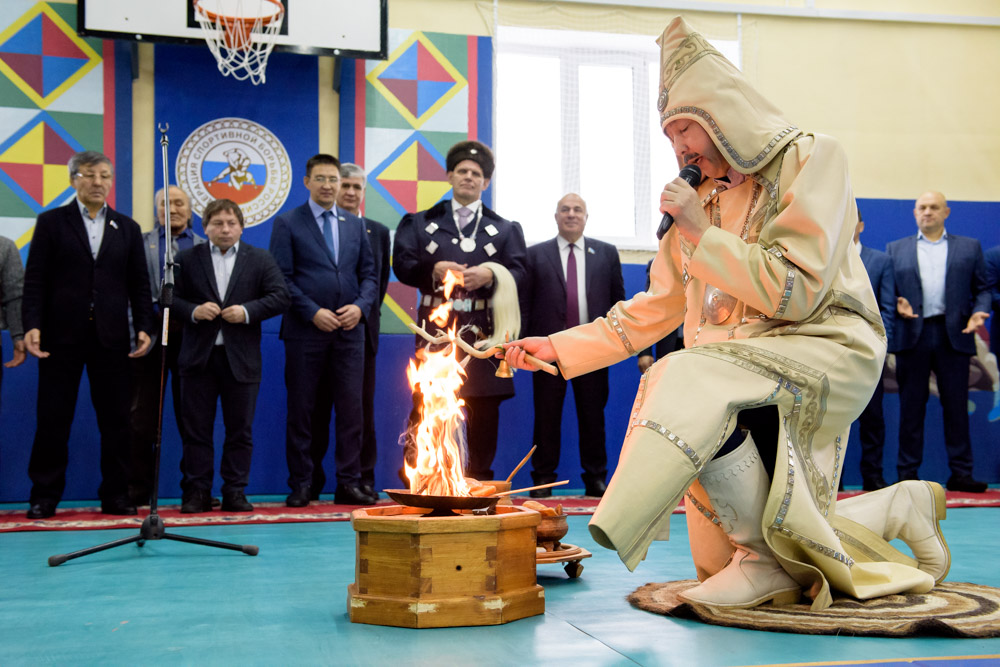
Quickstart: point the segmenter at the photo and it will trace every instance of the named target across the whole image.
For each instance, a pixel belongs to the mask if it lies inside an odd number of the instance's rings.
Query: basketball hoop
[[[284,16],[284,6],[280,0],[193,0],[197,19],[202,28],[205,39],[217,62],[219,71],[225,76],[231,75],[238,80],[250,79],[254,85],[264,83],[266,65]]]

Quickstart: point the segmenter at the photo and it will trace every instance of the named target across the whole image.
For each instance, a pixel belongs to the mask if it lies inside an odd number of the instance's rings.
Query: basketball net
[[[194,0],[195,14],[207,43],[217,62],[219,71],[225,76],[232,76],[239,81],[250,79],[254,85],[265,83],[266,65],[284,16],[284,7],[280,0]]]

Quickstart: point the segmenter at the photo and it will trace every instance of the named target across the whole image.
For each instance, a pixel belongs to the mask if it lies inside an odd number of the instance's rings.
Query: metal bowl
[[[494,496],[452,496],[412,494],[409,490],[395,489],[384,489],[385,493],[393,500],[405,506],[430,509],[431,513],[424,515],[430,517],[453,516],[460,516],[455,510],[492,509],[501,498]]]

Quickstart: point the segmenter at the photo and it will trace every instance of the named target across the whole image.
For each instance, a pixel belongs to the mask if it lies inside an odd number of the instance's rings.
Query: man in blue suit
[[[558,202],[555,217],[559,232],[557,237],[529,248],[526,277],[519,288],[523,336],[545,336],[566,329],[606,313],[614,304],[625,299],[624,282],[617,248],[611,244],[583,236],[588,216],[586,204],[578,194],[567,194]],[[609,394],[608,370],[603,368],[572,379],[578,424],[580,456],[586,495],[600,497],[606,488],[607,465],[604,411]],[[533,467],[532,476],[535,484],[544,484],[556,481],[561,445],[561,420],[568,381],[561,376],[533,373],[534,429],[533,442],[538,448],[532,459]],[[535,497],[551,496],[551,488],[530,492]]]
[[[883,382],[881,378],[868,404],[859,417],[859,431],[861,446],[861,467],[863,490],[868,491],[878,490],[887,486],[883,476],[883,455],[885,436],[885,424],[883,410],[883,401],[884,393]],[[896,294],[892,260],[888,254],[860,244],[860,235],[864,229],[864,223],[859,210],[854,242],[860,247],[860,254],[877,300],[888,340],[892,341],[892,326],[895,318],[896,302]],[[883,366],[883,380],[886,373]]]
[[[283,318],[280,335],[285,342],[287,403],[286,448],[291,493],[285,501],[289,507],[304,507],[310,502],[314,465],[312,453],[318,430],[329,429],[331,409],[326,406],[324,415],[315,414],[317,394],[329,393],[335,414],[336,503],[367,506],[377,500],[361,490],[362,396],[365,335],[364,313],[369,313],[376,300],[378,287],[373,257],[363,220],[336,206],[340,185],[340,162],[333,156],[319,153],[307,162],[304,182],[311,195],[308,202],[276,218],[269,247],[285,277],[292,299],[291,309]]]
[[[975,354],[974,332],[989,317],[990,295],[983,254],[978,240],[946,233],[944,223],[950,213],[945,197],[940,192],[926,192],[917,199],[914,212],[919,234],[892,242],[886,248],[893,262],[897,299],[897,317],[894,324],[894,336],[889,349],[896,353],[901,417],[900,421],[898,470],[899,480],[916,479],[923,452],[926,404],[929,394],[929,374],[935,372],[943,411],[945,440],[951,472],[947,485],[949,490],[982,493],[988,485],[973,478],[973,456],[970,438],[967,408],[970,357]]]
[[[987,270],[988,284],[990,285],[992,306],[993,313],[1000,313],[1000,246],[995,246],[984,253]],[[990,351],[1000,359],[1000,319],[994,317],[991,323],[990,334]],[[994,402],[988,417],[990,422],[1000,421],[1000,388],[993,386]]]

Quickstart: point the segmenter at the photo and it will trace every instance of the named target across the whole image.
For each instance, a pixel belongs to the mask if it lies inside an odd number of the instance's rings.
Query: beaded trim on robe
[[[617,311],[613,308],[609,311],[607,316],[612,326],[625,348],[629,355],[635,355],[636,351],[630,342],[619,321]]]

